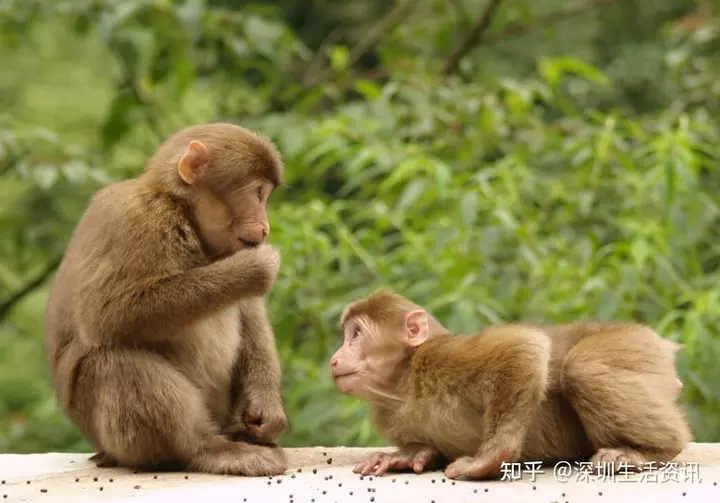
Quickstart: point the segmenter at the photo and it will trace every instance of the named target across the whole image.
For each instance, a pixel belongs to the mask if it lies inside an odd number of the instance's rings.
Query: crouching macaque
[[[675,355],[679,347],[643,325],[625,323],[581,322],[555,326],[505,325],[487,328],[472,336],[453,335],[421,307],[401,296],[382,289],[347,306],[342,315],[343,345],[331,359],[332,373],[339,391],[362,398],[371,404],[373,425],[380,434],[390,439],[399,450],[391,454],[376,454],[355,467],[355,473],[382,475],[390,471],[438,469],[444,467],[447,478],[498,478],[503,462],[524,462],[591,461],[596,470],[635,471],[651,460],[656,468],[676,457],[691,439],[691,432],[681,409],[674,403],[682,386],[676,376]]]
[[[172,469],[253,476],[282,474],[287,468],[282,450],[272,442],[288,427],[281,396],[281,370],[264,298],[275,282],[280,260],[278,251],[265,242],[270,231],[265,206],[273,190],[282,183],[284,170],[280,154],[271,142],[239,126],[221,123],[193,126],[177,132],[161,145],[138,178],[111,184],[94,195],[70,242],[51,291],[46,313],[46,341],[54,387],[63,409],[98,452],[91,459],[99,466],[132,466],[142,469]]]

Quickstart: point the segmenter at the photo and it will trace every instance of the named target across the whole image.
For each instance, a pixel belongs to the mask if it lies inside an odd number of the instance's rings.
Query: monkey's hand
[[[283,407],[282,402],[279,398],[267,397],[262,398],[250,398],[245,409],[244,416],[242,420],[251,436],[260,441],[266,443],[272,442],[288,429],[288,421]]]
[[[461,478],[476,479],[491,479],[500,478],[503,472],[503,463],[510,463],[514,457],[510,450],[502,450],[502,451],[486,454],[476,457],[463,457],[459,458],[446,467],[445,472],[446,478],[453,479]]]
[[[231,261],[232,272],[237,278],[241,287],[251,292],[256,295],[264,295],[268,293],[274,284],[276,280],[280,265],[280,254],[277,248],[268,244],[263,244],[253,248],[240,251],[236,253],[227,260]]]
[[[439,452],[432,448],[418,445],[406,447],[394,453],[376,453],[372,455],[365,461],[358,464],[353,470],[354,473],[358,473],[362,475],[369,475],[382,476],[388,472],[398,472],[411,470],[417,473],[422,473],[424,469],[431,467],[439,456]]]

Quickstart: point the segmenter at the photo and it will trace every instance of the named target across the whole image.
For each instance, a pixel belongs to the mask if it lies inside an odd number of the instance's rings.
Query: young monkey
[[[640,470],[646,462],[666,463],[676,457],[691,439],[691,432],[683,413],[675,401],[683,384],[676,378],[675,354],[679,346],[644,326],[630,323],[607,323],[588,321],[554,326],[506,325],[487,328],[472,336],[454,335],[423,309],[402,296],[382,289],[347,306],[340,318],[345,340],[331,360],[332,374],[339,391],[362,398],[372,405],[372,423],[380,434],[390,439],[399,449],[391,454],[375,454],[354,468],[355,473],[382,475],[390,471],[412,470],[417,473],[444,465],[447,478],[499,478],[503,462],[524,462],[591,461],[596,470]]]

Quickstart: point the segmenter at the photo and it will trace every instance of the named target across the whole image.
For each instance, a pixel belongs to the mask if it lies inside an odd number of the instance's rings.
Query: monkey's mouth
[[[250,248],[254,248],[258,246],[260,242],[247,240],[243,239],[240,239],[240,241],[245,247]]]
[[[334,374],[333,377],[336,380],[340,378],[352,376],[357,374],[357,372],[351,371],[352,372],[348,372],[339,374]]]

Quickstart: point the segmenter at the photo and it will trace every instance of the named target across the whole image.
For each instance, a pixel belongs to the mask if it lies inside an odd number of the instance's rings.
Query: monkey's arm
[[[116,343],[133,343],[140,337],[147,342],[157,342],[178,333],[179,329],[243,298],[264,293],[274,280],[274,273],[268,265],[267,251],[250,250],[207,265],[171,275],[148,277],[133,282],[123,278],[120,271],[84,271],[80,279],[77,297],[76,318],[82,338],[90,344]]]
[[[248,430],[252,436],[264,442],[270,442],[277,438],[288,426],[281,395],[282,372],[273,331],[268,318],[265,300],[261,296],[244,302],[242,308],[242,325],[243,337],[241,355],[236,365],[235,374],[238,396],[236,401],[233,420],[229,429],[230,435]]]
[[[483,379],[486,384],[483,388],[483,397],[476,397],[483,410],[483,424],[484,440],[474,457],[461,458],[448,466],[445,472],[449,479],[464,476],[475,478],[496,477],[501,476],[502,462],[512,462],[520,455],[527,429],[538,406],[544,398],[547,387],[548,371],[550,356],[550,341],[543,333],[535,330],[518,328],[523,332],[514,333],[506,340],[495,341],[489,349],[494,357],[483,365]]]

